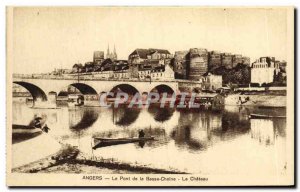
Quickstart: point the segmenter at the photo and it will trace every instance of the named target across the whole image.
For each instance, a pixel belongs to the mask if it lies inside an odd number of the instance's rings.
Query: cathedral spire
[[[106,58],[110,58],[110,55],[109,44],[108,45],[107,51]]]
[[[115,43],[114,46],[114,54],[116,55]]]
[[[108,43],[107,54],[108,56],[110,54],[109,45]]]

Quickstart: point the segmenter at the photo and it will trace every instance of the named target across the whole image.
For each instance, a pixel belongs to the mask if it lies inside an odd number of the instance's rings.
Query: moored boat
[[[12,127],[12,144],[18,143],[24,141],[31,139],[40,135],[43,133],[42,129],[33,127],[34,126],[20,125],[13,124]]]
[[[147,141],[154,140],[154,137],[150,136],[152,137],[145,137],[137,138],[139,137],[129,138],[118,138],[114,139],[108,138],[104,138],[94,137],[94,142],[93,149],[97,149],[97,148],[109,146],[123,144],[139,142],[143,142]]]
[[[257,114],[250,114],[249,118],[254,119],[262,119],[277,118],[286,118],[286,116],[273,116],[269,115]]]
[[[71,106],[80,106],[84,105],[84,96],[81,94],[69,94],[68,97],[68,105]]]
[[[42,129],[34,127],[35,126],[29,126],[23,125],[13,124],[12,127],[12,132],[13,134],[16,133],[30,134],[42,132]]]

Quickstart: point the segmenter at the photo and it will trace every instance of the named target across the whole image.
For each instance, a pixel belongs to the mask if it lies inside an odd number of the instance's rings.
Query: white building
[[[113,71],[109,70],[103,70],[105,71],[100,71],[92,72],[92,76],[93,78],[108,79],[113,77]]]
[[[139,79],[145,79],[149,78],[150,80],[151,74],[151,68],[146,68],[142,69],[138,71],[138,75]]]
[[[202,80],[203,86],[204,89],[207,90],[215,90],[222,87],[222,76],[220,75],[216,75],[209,73],[207,75],[203,76]]]
[[[278,65],[277,67],[275,64],[275,58],[273,57],[262,57],[253,63],[252,62],[251,71],[251,83],[257,83],[260,85],[264,84],[272,83],[274,79],[274,75],[278,73],[279,71]]]
[[[167,65],[156,67],[153,69],[149,69],[139,70],[138,73],[140,79],[144,79],[148,78],[154,80],[173,80],[175,79],[175,75],[173,70],[167,63]]]
[[[118,70],[113,72],[113,78],[116,79],[129,79],[130,78],[130,74],[128,69],[124,70]]]

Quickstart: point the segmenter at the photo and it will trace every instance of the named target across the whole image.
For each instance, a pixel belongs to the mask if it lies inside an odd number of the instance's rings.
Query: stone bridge
[[[34,100],[40,99],[45,102],[48,98],[49,93],[53,93],[54,92],[58,94],[63,90],[66,90],[67,86],[72,86],[78,89],[83,95],[90,94],[100,94],[104,92],[109,92],[118,89],[128,93],[132,93],[139,92],[140,94],[144,93],[148,93],[156,89],[157,92],[180,93],[179,86],[179,82],[175,80],[171,81],[154,81],[128,80],[130,79],[122,80],[115,80],[93,79],[88,79],[84,78],[78,79],[73,77],[71,78],[46,77],[42,77],[20,76],[14,75],[13,79],[13,83],[20,85],[27,89],[31,94]]]

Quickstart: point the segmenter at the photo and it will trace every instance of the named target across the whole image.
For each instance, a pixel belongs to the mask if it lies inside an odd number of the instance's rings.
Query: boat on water
[[[258,106],[258,108],[267,109],[279,108],[283,108],[283,109],[287,107],[285,106]]]
[[[257,114],[250,114],[249,118],[254,119],[262,119],[277,118],[286,118],[286,116],[273,116],[269,115]]]
[[[42,134],[43,133],[42,129],[38,128],[36,128],[32,126],[21,125],[13,124],[12,127],[12,144],[14,144],[22,142],[36,137]]]
[[[138,138],[140,137],[126,138],[118,138],[114,139],[110,138],[104,138],[94,137],[94,142],[93,149],[97,149],[97,148],[109,146],[123,144],[139,142],[143,142],[147,141],[154,140],[154,137],[152,136],[150,137],[144,137]]]
[[[62,109],[59,107],[39,107],[33,106],[29,108],[36,109],[46,109],[44,110],[53,109]]]
[[[29,134],[33,134],[42,133],[42,129],[34,127],[35,126],[29,126],[23,125],[13,124],[12,127],[12,134],[25,134],[23,135]]]
[[[84,104],[84,96],[81,94],[69,94],[68,97],[68,105],[72,107],[73,106],[83,106]]]

